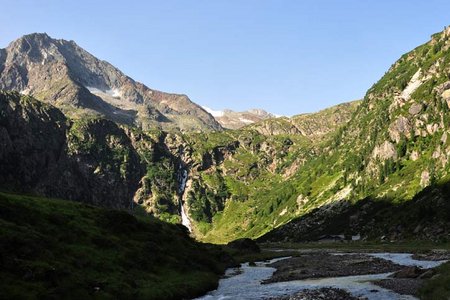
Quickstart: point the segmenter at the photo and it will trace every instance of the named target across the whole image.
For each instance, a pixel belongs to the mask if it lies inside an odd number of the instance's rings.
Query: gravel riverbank
[[[390,261],[362,254],[340,254],[338,255],[326,252],[312,252],[310,253],[303,253],[299,256],[279,261],[269,265],[277,269],[271,278],[267,279],[263,283],[268,283],[317,278],[334,277],[385,273],[394,272],[402,269],[403,267]]]
[[[318,289],[310,289],[304,290],[292,295],[276,297],[268,298],[264,300],[331,300],[329,299],[338,300],[365,300],[368,298],[360,297],[355,297],[346,291],[342,289],[332,288],[322,288]]]

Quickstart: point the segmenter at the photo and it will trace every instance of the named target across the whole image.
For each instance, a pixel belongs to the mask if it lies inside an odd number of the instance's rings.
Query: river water
[[[266,265],[285,258],[280,258],[265,262],[257,262],[255,267],[250,266],[246,263],[242,264],[240,268],[236,268],[228,269],[223,279],[220,280],[218,289],[210,292],[206,295],[196,299],[206,300],[233,299],[252,300],[292,294],[304,289],[312,289],[326,287],[331,287],[345,289],[355,296],[366,297],[370,300],[383,300],[388,299],[407,300],[418,299],[408,295],[401,295],[373,284],[369,281],[387,278],[391,273],[326,278],[318,279],[297,280],[285,282],[280,282],[268,284],[259,284],[262,280],[270,278],[276,269]],[[411,254],[397,253],[372,253],[367,255],[369,255],[389,260],[401,265],[428,268],[436,266],[446,261],[421,261],[412,259]]]

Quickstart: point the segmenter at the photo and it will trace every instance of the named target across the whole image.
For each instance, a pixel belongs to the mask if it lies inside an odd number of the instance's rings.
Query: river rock
[[[415,278],[419,277],[423,272],[424,274],[424,270],[415,266],[413,267],[408,267],[396,272],[389,277],[396,278]]]
[[[433,269],[429,269],[431,270],[428,270],[424,272],[421,275],[420,274],[418,278],[421,279],[428,279],[434,276],[436,273]]]

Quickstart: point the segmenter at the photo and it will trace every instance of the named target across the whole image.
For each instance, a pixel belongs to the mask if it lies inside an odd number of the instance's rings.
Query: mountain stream
[[[255,266],[251,266],[247,263],[241,264],[240,268],[232,268],[227,270],[224,278],[220,280],[218,288],[199,298],[196,300],[205,300],[240,299],[244,300],[263,299],[274,297],[294,294],[304,289],[316,289],[324,287],[332,287],[346,290],[354,296],[361,297],[365,297],[370,300],[383,300],[388,299],[407,300],[418,299],[412,296],[399,294],[371,283],[372,280],[386,279],[391,273],[337,277],[288,281],[265,284],[260,284],[264,280],[270,278],[276,269],[268,266],[269,264],[289,257],[279,258],[264,262],[257,262]],[[367,255],[389,260],[400,265],[409,266],[416,266],[424,268],[432,268],[446,261],[430,261],[416,260],[412,258],[412,254],[398,253],[368,253]]]

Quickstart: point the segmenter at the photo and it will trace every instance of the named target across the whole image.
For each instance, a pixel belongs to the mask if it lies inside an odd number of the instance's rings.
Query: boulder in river
[[[425,272],[426,271],[416,266],[411,266],[413,267],[408,267],[398,271],[391,275],[391,277],[396,278],[416,278],[420,276],[421,274]]]

